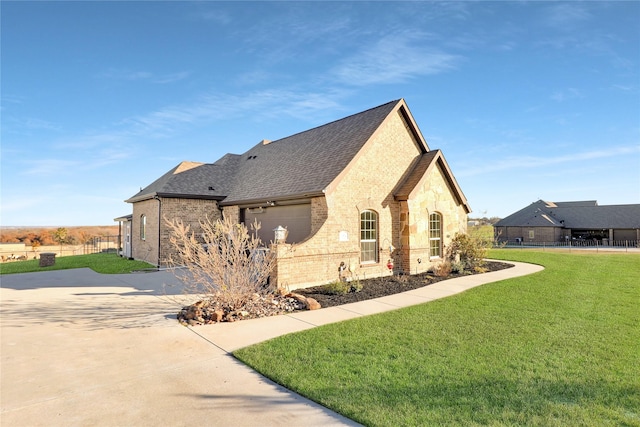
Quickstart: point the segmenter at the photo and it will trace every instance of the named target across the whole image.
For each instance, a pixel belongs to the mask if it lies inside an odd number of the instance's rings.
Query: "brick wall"
[[[278,254],[276,282],[280,285],[292,289],[320,284],[339,279],[339,267],[342,262],[346,265],[345,275],[360,279],[390,275],[386,260],[392,259],[397,270],[413,273],[427,270],[436,260],[429,260],[428,229],[429,212],[437,211],[443,215],[444,244],[448,243],[456,232],[466,232],[467,214],[463,207],[457,203],[441,169],[436,166],[420,183],[407,203],[394,200],[393,192],[399,183],[404,181],[413,162],[421,152],[400,114],[391,118],[376,133],[350,166],[326,192],[326,197],[312,199],[312,233],[310,238],[296,245],[280,244],[273,248]],[[360,213],[366,209],[375,211],[378,215],[378,262],[374,264],[360,264]]]
[[[494,234],[498,241],[515,243],[517,239],[521,239],[522,243],[532,242],[530,243],[556,242],[565,241],[564,235],[570,235],[570,230],[557,227],[518,227],[510,226],[508,227],[495,227]],[[533,233],[533,237],[530,237],[531,230]]]
[[[170,198],[161,198],[162,202],[161,241],[161,254],[160,252],[161,265],[167,265],[170,258],[177,260],[176,251],[169,241],[170,235],[170,227],[166,224],[165,219],[171,221],[175,219],[180,219],[185,225],[189,225],[191,231],[199,238],[202,231],[200,221],[209,221],[214,222],[221,218],[221,213],[215,200],[190,199]]]
[[[155,199],[151,199],[133,203],[132,228],[131,234],[132,246],[132,257],[138,260],[142,260],[154,265],[158,265],[158,247],[159,205],[159,201]],[[140,230],[142,214],[146,216],[146,237],[142,239]]]
[[[402,116],[398,113],[389,117],[342,173],[326,190],[325,196],[311,199],[311,233],[309,238],[297,244],[279,244],[271,247],[278,254],[278,262],[273,277],[278,285],[292,289],[326,283],[340,278],[339,267],[344,262],[345,268],[344,275],[362,279],[390,274],[386,261],[393,259],[396,269],[413,273],[426,270],[430,266],[428,254],[428,213],[436,211],[442,213],[445,245],[457,231],[466,232],[467,217],[463,207],[457,204],[440,169],[432,168],[428,177],[423,179],[407,202],[396,201],[393,194],[399,183],[404,182],[421,151]],[[157,264],[158,218],[158,200],[134,203],[133,228],[133,257]],[[218,219],[220,214],[215,201],[162,198],[163,212],[168,218],[179,217],[196,228],[198,220],[208,214],[211,219]],[[372,210],[378,214],[378,263],[360,263],[360,213],[365,210]],[[142,213],[147,214],[147,239],[139,242],[139,218]],[[159,231],[164,246],[161,261],[169,255],[168,231],[163,225]],[[240,211],[238,206],[224,207],[224,215],[240,221]],[[155,251],[155,258],[149,257]]]
[[[196,235],[201,232],[199,221],[207,217],[212,221],[218,220],[221,216],[216,200],[208,200],[172,198],[158,198],[133,203],[132,234],[132,254],[133,258],[146,261],[154,265],[166,265],[169,256],[175,255],[175,251],[169,242],[170,229],[165,222],[165,218],[171,220],[177,218],[181,219],[184,223],[189,225]],[[146,215],[146,238],[141,240],[140,229],[141,215]],[[158,241],[162,250],[158,251]],[[158,213],[161,208],[161,219]]]
[[[291,288],[311,286],[339,279],[339,266],[343,262],[347,268],[345,274],[362,279],[390,274],[386,265],[389,258],[397,259],[401,254],[400,227],[400,217],[401,203],[394,200],[393,191],[407,175],[414,160],[421,154],[402,117],[398,114],[390,117],[371,139],[352,163],[327,190],[326,197],[312,199],[312,234],[310,238],[296,245],[278,245],[276,249],[278,254],[277,284]],[[373,264],[360,264],[360,213],[365,210],[372,210],[378,214],[378,262]],[[393,252],[388,251],[390,246],[394,247]]]
[[[228,217],[239,223],[240,221],[240,210],[239,206],[227,206],[223,207],[223,214],[226,219]]]

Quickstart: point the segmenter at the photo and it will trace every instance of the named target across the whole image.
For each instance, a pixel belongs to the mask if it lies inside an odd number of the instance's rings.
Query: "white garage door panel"
[[[303,205],[279,206],[268,207],[263,209],[261,214],[258,209],[244,209],[245,225],[250,226],[255,219],[261,224],[261,228],[259,232],[259,236],[263,243],[267,244],[274,239],[274,229],[280,225],[288,229],[287,243],[297,243],[307,238],[311,230],[311,204],[301,204]]]

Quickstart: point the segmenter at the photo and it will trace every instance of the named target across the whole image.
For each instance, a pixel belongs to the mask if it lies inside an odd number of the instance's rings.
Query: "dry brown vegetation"
[[[18,228],[8,227],[0,227],[0,243],[23,243],[28,246],[42,246],[53,245],[58,243],[55,238],[56,231],[62,228],[66,229],[67,233],[68,244],[82,244],[87,242],[90,238],[98,236],[118,236],[118,225],[110,226],[88,226],[66,227],[22,227]]]
[[[203,294],[214,302],[221,310],[230,311],[242,309],[255,298],[256,294],[260,296],[274,293],[274,289],[268,285],[268,278],[274,266],[274,257],[262,248],[262,244],[257,235],[259,225],[255,222],[250,230],[244,225],[227,218],[213,222],[208,219],[200,221],[200,233],[194,233],[190,226],[177,219],[164,221],[171,230],[170,241],[177,254],[170,261],[170,265],[183,268],[176,270],[178,278],[182,280],[186,290],[190,293]]]

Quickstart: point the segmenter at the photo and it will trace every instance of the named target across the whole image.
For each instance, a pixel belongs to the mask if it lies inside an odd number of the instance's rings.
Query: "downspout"
[[[156,195],[154,197],[158,202],[158,244],[157,265],[159,269],[160,267],[161,244],[161,214],[162,202],[160,197]]]
[[[118,237],[117,250],[117,254],[123,257],[124,254],[123,253],[124,251],[122,247],[122,251],[120,250],[122,246],[122,221],[118,221]]]

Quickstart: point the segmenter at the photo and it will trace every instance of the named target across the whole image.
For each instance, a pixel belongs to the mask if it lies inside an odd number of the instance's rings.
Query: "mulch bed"
[[[482,274],[465,272],[464,274],[453,273],[442,278],[431,273],[424,273],[416,275],[398,275],[360,280],[362,287],[361,291],[335,295],[328,294],[320,287],[315,287],[300,289],[293,291],[298,294],[315,299],[323,308],[341,305],[385,296],[399,293],[427,286],[440,281],[472,274]],[[501,270],[513,267],[515,265],[506,263],[490,261],[486,262],[484,266],[488,272]]]

